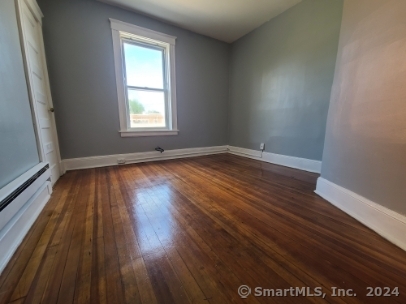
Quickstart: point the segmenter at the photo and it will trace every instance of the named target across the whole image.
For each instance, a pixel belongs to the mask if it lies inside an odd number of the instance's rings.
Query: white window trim
[[[114,56],[118,102],[121,137],[152,136],[173,135],[177,135],[179,131],[177,125],[176,89],[175,54],[175,47],[176,37],[168,35],[151,30],[127,23],[113,19],[110,19],[113,40]],[[160,43],[168,48],[169,52],[169,58],[168,62],[170,74],[168,78],[170,91],[168,106],[170,107],[168,115],[170,119],[168,128],[156,128],[136,130],[129,125],[128,116],[128,110],[125,91],[126,87],[124,83],[124,69],[123,65],[124,61],[121,43],[121,33],[127,33],[142,37],[156,43]]]

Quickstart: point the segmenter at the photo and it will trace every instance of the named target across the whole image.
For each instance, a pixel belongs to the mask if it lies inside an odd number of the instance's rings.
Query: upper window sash
[[[170,51],[166,48],[161,46],[154,46],[134,40],[128,41],[128,39],[123,37],[123,35],[119,35],[121,36],[121,44],[123,61],[124,77],[124,84],[129,88],[146,89],[164,91],[168,91],[168,82],[169,84],[168,78],[171,76],[167,73],[168,71],[169,58],[166,54]],[[154,49],[162,52],[162,88],[147,86],[142,86],[132,85],[128,83],[127,67],[126,62],[126,58],[125,53],[124,44],[130,44],[135,46],[139,46],[145,48]]]

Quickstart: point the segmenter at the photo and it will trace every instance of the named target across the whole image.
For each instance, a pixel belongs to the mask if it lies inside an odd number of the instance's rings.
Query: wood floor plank
[[[66,259],[67,259],[63,272],[63,274],[58,296],[58,303],[72,303],[74,300],[75,289],[81,281],[78,278],[78,270],[82,247],[85,241],[85,228],[87,209],[87,204],[89,203],[89,199],[92,183],[91,179],[92,175],[89,169],[82,182],[81,189],[78,194],[77,204],[80,209],[76,213],[74,226]]]
[[[55,236],[62,238],[56,242],[59,249],[56,254],[51,270],[51,275],[45,288],[42,300],[45,303],[57,303],[60,288],[63,277],[64,270],[67,262],[67,256],[68,254],[72,236],[76,222],[77,217],[76,212],[81,215],[82,210],[78,203],[80,200],[79,195],[81,184],[88,172],[82,172],[76,180],[74,188],[69,192],[67,202],[67,208],[64,214],[64,218],[60,225],[61,229],[56,231]]]
[[[161,239],[161,243],[163,247],[166,252],[168,257],[176,270],[182,282],[187,288],[188,295],[191,302],[196,303],[203,301],[210,301],[213,297],[206,295],[202,294],[200,286],[195,286],[205,284],[201,282],[197,283],[195,279],[195,274],[192,274],[192,270],[186,265],[186,261],[184,261],[175,247]],[[144,181],[142,186],[133,183],[133,188],[137,191],[135,196],[139,199],[136,200],[129,198],[129,201],[133,201],[134,204],[141,205],[146,203],[143,197],[148,197],[145,192],[145,185],[148,187],[152,186],[154,183],[147,179],[147,177],[143,175],[141,171],[136,169],[130,171],[134,177],[124,176],[123,183],[127,180],[126,184],[128,185],[127,189],[131,190],[131,185],[128,181],[132,181],[134,178],[140,179]],[[196,261],[188,259],[191,263]],[[158,238],[160,237],[158,234]]]
[[[316,195],[314,189],[318,175],[228,154],[220,154],[200,157],[67,172],[56,185],[50,200],[3,272],[0,276],[0,303],[243,303],[406,303],[406,253]],[[311,288],[321,287],[326,294],[326,298],[312,297],[255,297],[251,294],[247,299],[241,299],[236,289],[242,284],[270,289]],[[399,297],[366,297],[366,286],[399,288]],[[331,295],[331,287],[355,289],[356,297],[335,297]]]
[[[55,209],[42,234],[36,245],[36,246],[24,271],[18,283],[15,288],[12,296],[10,301],[14,301],[22,297],[26,296],[33,281],[41,262],[54,231],[54,229],[57,223],[64,205],[65,199],[64,201],[65,195],[62,196],[55,208]]]
[[[168,217],[172,215],[182,227],[183,230],[194,238],[201,238],[202,241],[205,242],[221,261],[225,265],[232,269],[237,270],[237,274],[240,280],[252,286],[259,286],[261,282],[267,282],[276,288],[285,288],[289,286],[287,282],[280,276],[273,272],[271,268],[268,268],[266,264],[261,264],[258,258],[251,249],[248,255],[247,249],[243,246],[231,235],[214,221],[208,217],[202,217],[199,213],[198,209],[189,201],[178,193],[172,192],[171,197],[176,196],[176,200],[181,202],[178,204],[170,204],[175,208],[167,209]],[[158,200],[160,203],[159,208],[166,208],[164,201],[165,196]],[[306,286],[301,282],[295,281],[296,286]],[[255,274],[251,274],[250,270],[257,267]],[[210,246],[213,244],[223,244],[223,246]]]
[[[61,238],[65,230],[65,225],[70,214],[72,213],[68,207],[73,204],[68,203],[69,199],[73,197],[72,195],[71,188],[67,187],[60,198],[63,207],[60,211],[59,214],[58,222],[53,232],[50,242],[43,258],[40,266],[37,272],[34,280],[31,285],[28,293],[26,297],[26,303],[37,303],[41,302],[45,290],[49,282],[50,277],[52,273],[51,269],[55,264],[55,259],[59,250],[59,246]],[[70,178],[74,179],[75,175]],[[57,208],[53,211],[56,212]],[[74,187],[74,184],[71,185]]]
[[[319,284],[312,282],[311,276],[305,275],[311,272],[305,264],[301,264],[300,261],[292,260],[290,262],[285,260],[287,253],[281,246],[276,243],[271,244],[271,239],[262,236],[243,221],[237,220],[230,218],[230,213],[226,211],[222,211],[220,206],[215,204],[215,199],[205,196],[205,194],[198,191],[196,186],[190,186],[185,183],[173,181],[172,183],[181,193],[198,203],[194,204],[199,207],[201,211],[209,215],[213,220],[218,221],[219,224],[230,233],[238,232],[237,235],[242,235],[244,239],[256,239],[255,246],[258,246],[265,252],[273,251],[272,259],[278,259],[280,264],[284,265],[287,264],[289,265],[293,263],[294,267],[293,270],[300,273],[299,277],[306,278],[308,282],[308,286],[323,286],[327,288],[335,285],[331,282],[322,274],[323,280]],[[202,208],[200,202],[205,201],[204,208]],[[288,242],[288,247],[292,242]],[[273,266],[278,269],[277,265]],[[304,268],[304,272],[300,270]],[[312,273],[312,277],[316,274]],[[229,210],[230,207],[226,209]]]
[[[53,214],[53,210],[60,199],[63,192],[68,192],[72,181],[72,178],[75,174],[74,171],[64,179],[58,182],[58,187],[54,191],[50,200],[43,210],[40,217],[38,219],[33,225],[21,244],[0,276],[0,303],[8,302],[20,279],[29,261],[34,249],[39,241]]]
[[[144,260],[149,261],[154,258],[154,268],[150,268],[150,275],[153,280],[157,280],[159,283],[155,284],[158,289],[157,295],[160,297],[156,299],[161,303],[165,301],[179,303],[189,303],[189,299],[185,292],[180,279],[171,262],[163,246],[152,227],[148,224],[149,220],[146,216],[142,206],[143,204],[148,203],[140,199],[141,208],[134,211],[139,219],[143,220],[144,226],[148,229],[138,229],[139,233],[144,235],[143,239],[144,241],[143,247],[146,247],[143,253],[142,253]]]
[[[91,301],[95,303],[107,303],[106,276],[104,254],[103,220],[102,205],[102,196],[101,173],[101,169],[97,168],[99,169],[95,169],[95,209],[93,221],[93,251],[94,253],[92,261],[91,284]]]
[[[55,260],[56,255],[58,251],[58,246],[54,246],[49,248],[48,248],[46,253],[43,259],[43,261],[38,271],[34,280],[31,285],[28,293],[25,299],[25,303],[40,303],[42,299],[44,291],[46,287],[49,282],[49,279],[51,272],[50,270]]]
[[[360,232],[364,231],[369,238],[373,237],[380,238],[375,234],[371,235],[370,230],[353,219],[349,217],[339,209],[331,209],[329,205],[325,204],[319,197],[315,197],[309,190],[307,196],[314,198],[310,204],[303,204],[302,200],[295,200],[289,192],[293,191],[296,188],[289,187],[287,191],[281,188],[281,182],[277,183],[277,188],[275,189],[272,183],[272,180],[247,177],[245,173],[241,179],[239,175],[231,174],[226,165],[217,165],[206,158],[204,167],[200,165],[199,170],[208,173],[218,183],[219,181],[232,191],[237,191],[244,188],[244,196],[248,197],[249,192],[256,197],[263,197],[268,202],[272,202],[272,205],[282,206],[285,208],[289,208],[292,213],[303,215],[304,212],[309,211],[312,218],[308,218],[313,222],[326,220],[329,228],[337,222],[340,232],[344,223],[348,225],[353,229],[349,229],[345,232],[354,232],[358,237]],[[394,246],[389,246],[381,250],[392,250]],[[307,194],[301,192],[301,198]],[[228,167],[232,170],[232,166]],[[212,173],[215,169],[215,174]],[[350,236],[347,233],[346,237]],[[358,239],[358,242],[363,241]],[[258,184],[262,187],[257,186]]]
[[[227,216],[231,219],[230,225],[234,222],[241,226],[241,223],[245,223],[242,225],[248,227],[249,235],[254,235],[264,242],[268,236],[272,235],[273,245],[277,251],[283,254],[283,248],[289,246],[293,248],[298,248],[297,240],[293,239],[289,240],[286,235],[283,234],[284,230],[282,228],[276,229],[276,233],[271,230],[258,220],[258,213],[256,217],[251,215],[244,210],[234,207],[227,207],[227,209],[221,206],[232,198],[226,198],[223,202],[219,201],[219,204],[216,205],[217,210],[221,216]],[[342,271],[333,276],[330,274],[334,273],[334,269],[330,268],[334,265],[338,269],[340,264],[323,263],[324,257],[323,255],[318,256],[317,258],[313,255],[305,257],[307,258],[307,262],[314,266],[314,263],[319,263],[318,267],[323,275],[330,275],[330,279],[338,285],[340,281],[340,275],[344,275]],[[349,273],[345,274],[346,279],[345,284],[354,286],[358,286],[359,282],[354,276]],[[223,196],[227,195],[218,191],[218,189],[213,189],[214,193],[208,197],[214,201],[214,197],[218,197],[217,201]],[[298,252],[310,252],[315,250],[309,245],[308,248],[304,248]],[[239,199],[234,198],[234,202],[237,204],[244,205]],[[313,243],[313,235],[310,234],[306,237]],[[300,231],[295,231],[289,236],[293,237],[296,233],[300,235]],[[192,183],[192,189],[196,188],[196,184]],[[290,226],[285,226],[284,229],[290,229]],[[272,224],[273,228],[276,224]],[[351,269],[346,270],[351,272]],[[365,272],[363,276],[367,275]]]
[[[106,277],[106,294],[108,303],[124,303],[124,291],[120,271],[120,267],[116,243],[111,209],[115,198],[109,186],[110,180],[107,168],[102,168],[101,185],[102,196],[101,201],[102,205],[103,227],[104,251],[104,258]]]
[[[210,242],[207,242],[201,235],[199,226],[193,227],[193,223],[199,220],[197,217],[188,221],[187,220],[188,215],[186,210],[181,207],[187,203],[179,197],[175,198],[175,194],[161,187],[161,190],[157,189],[149,189],[149,193],[153,204],[149,204],[149,209],[145,212],[148,213],[151,219],[151,223],[156,226],[156,231],[164,231],[168,229],[168,227],[162,226],[166,219],[173,217],[178,225],[174,226],[175,221],[171,221],[172,229],[183,231],[181,240],[191,239],[205,252],[216,265],[217,270],[219,273],[219,269],[224,267],[230,273],[229,277],[233,276],[239,282],[241,282],[241,277],[236,274],[239,272],[245,274],[244,279],[246,283],[253,283],[255,280],[251,277],[246,275],[246,270],[248,269],[239,268],[238,256],[230,256],[226,246],[211,246],[211,242],[217,243],[218,231],[216,233],[209,235]],[[162,219],[155,217],[159,210],[162,214]],[[211,223],[206,222],[204,227],[209,227]],[[159,176],[161,172],[157,172],[154,176],[155,177]],[[217,254],[217,250],[221,252],[221,254]],[[168,206],[174,207],[169,210]],[[148,208],[143,204],[144,209]],[[152,165],[147,167],[151,169]],[[176,248],[178,245],[172,245]]]
[[[287,208],[286,203],[282,205],[276,200],[270,200],[273,204],[267,204],[266,198],[259,195],[250,194],[249,188],[243,191],[238,187],[232,187],[238,196],[244,195],[244,199],[249,203],[244,209],[247,213],[250,207],[253,207],[254,212],[260,212],[259,215],[266,219],[267,212],[271,212],[272,217],[276,213],[281,221],[286,224],[281,229],[281,233],[289,230],[292,222],[296,224],[294,234],[298,236],[297,242],[304,238],[300,236],[300,231],[298,233],[297,228],[304,228],[299,230],[304,231],[309,231],[322,242],[329,242],[330,246],[344,259],[348,257],[359,262],[359,267],[367,267],[378,270],[372,275],[375,277],[380,276],[379,267],[383,261],[387,260],[387,255],[382,253],[374,252],[374,256],[362,254],[364,250],[370,247],[367,242],[360,245],[365,238],[363,238],[357,242],[353,239],[360,234],[360,232],[349,235],[348,233],[343,236],[342,229],[330,221],[321,225],[310,213],[307,217],[302,215],[307,211],[302,209],[298,215],[293,208]],[[397,263],[395,268],[387,269],[393,272],[393,277],[395,281],[400,279],[400,275],[399,268],[406,272],[406,264]],[[223,183],[223,179],[232,185],[232,182],[227,180],[224,176],[221,180],[212,176],[212,181],[218,185]],[[202,177],[208,179],[210,175],[205,173]],[[197,173],[193,168],[187,166],[192,172]],[[205,168],[201,168],[202,171],[206,172]],[[256,213],[252,216],[259,216]],[[387,274],[384,279],[388,279]],[[362,231],[361,235],[365,235]]]
[[[90,301],[91,287],[92,270],[93,248],[93,228],[95,200],[95,170],[91,170],[91,173],[89,185],[89,193],[88,197],[86,214],[85,223],[84,235],[76,280],[76,286],[75,292],[74,303],[87,303]]]
[[[111,209],[116,243],[120,267],[121,278],[124,290],[125,303],[141,303],[141,299],[132,265],[133,256],[132,255],[132,247],[128,247],[126,240],[126,236],[124,223],[120,213],[120,209],[124,204],[122,196],[118,188],[118,186],[113,168],[109,168],[110,182],[110,190],[114,197],[115,201],[112,205]]]

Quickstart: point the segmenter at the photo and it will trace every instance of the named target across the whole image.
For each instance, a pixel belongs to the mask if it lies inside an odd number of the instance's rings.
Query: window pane
[[[163,50],[155,49],[127,43],[124,43],[124,48],[126,71],[127,85],[131,86],[144,87],[163,89]]]
[[[166,126],[165,109],[165,98],[163,92],[158,92],[135,90],[128,90],[128,98],[129,110],[130,116],[131,128],[148,128],[153,127],[153,128]]]

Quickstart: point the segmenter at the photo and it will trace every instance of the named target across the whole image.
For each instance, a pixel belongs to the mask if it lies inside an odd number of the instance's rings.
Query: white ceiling
[[[230,43],[238,39],[264,23],[280,14],[303,0],[100,0],[100,1],[132,10],[151,16],[186,29]]]

